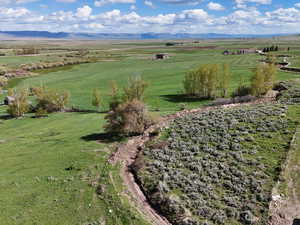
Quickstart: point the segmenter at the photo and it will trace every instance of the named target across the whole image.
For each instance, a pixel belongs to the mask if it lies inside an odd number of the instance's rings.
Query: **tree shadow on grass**
[[[294,225],[300,225],[300,219],[294,219],[293,224]]]
[[[91,141],[98,141],[104,143],[109,143],[118,142],[124,139],[123,138],[123,137],[118,136],[108,133],[94,133],[89,135],[81,137],[81,139],[88,142]]]
[[[0,115],[0,120],[9,120],[14,118],[9,115]]]
[[[208,100],[206,99],[200,98],[198,97],[190,96],[183,94],[179,94],[175,95],[161,95],[160,97],[167,101],[176,103],[191,102],[197,102],[205,100]]]

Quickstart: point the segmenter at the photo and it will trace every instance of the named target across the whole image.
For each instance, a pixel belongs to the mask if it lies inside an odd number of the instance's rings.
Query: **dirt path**
[[[250,103],[238,104],[233,104],[221,106],[206,107],[204,108],[189,110],[182,111],[175,114],[164,117],[160,123],[151,127],[145,131],[143,135],[131,138],[127,143],[120,145],[115,153],[110,157],[109,162],[113,164],[121,163],[121,168],[120,175],[126,188],[125,192],[123,194],[127,196],[134,204],[135,208],[143,215],[154,225],[171,225],[171,223],[167,221],[167,219],[160,215],[155,211],[147,200],[144,194],[135,180],[134,176],[130,170],[130,167],[134,162],[140,150],[151,137],[151,134],[158,129],[161,129],[165,127],[173,120],[179,117],[192,113],[201,112],[221,108],[231,108],[236,107],[242,105],[249,105],[268,102],[273,100],[269,98],[267,99],[261,100]]]
[[[270,205],[270,214],[271,216],[270,225],[293,225],[294,219],[300,219],[300,183],[299,179],[300,171],[300,125],[297,129],[293,139],[291,143],[291,146],[287,161],[286,167],[284,169],[283,174],[285,183],[280,183],[274,188],[273,193],[273,200]],[[286,192],[286,196],[280,195],[278,187],[283,184],[287,185]]]

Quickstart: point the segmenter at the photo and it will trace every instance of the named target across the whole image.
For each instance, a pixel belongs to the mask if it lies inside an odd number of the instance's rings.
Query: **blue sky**
[[[219,33],[232,33],[236,34],[245,33],[249,34],[292,33],[300,33],[300,0],[0,0],[0,30],[38,30],[76,32],[115,32],[129,33],[152,32],[161,32],[178,33],[182,32],[193,33],[206,33],[210,32]]]

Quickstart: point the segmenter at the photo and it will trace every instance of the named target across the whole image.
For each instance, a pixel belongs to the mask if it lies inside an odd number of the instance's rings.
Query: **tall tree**
[[[273,64],[261,64],[254,70],[254,74],[251,80],[251,91],[254,96],[261,96],[265,94],[270,90],[272,89],[276,80],[276,72],[277,70],[275,65]]]

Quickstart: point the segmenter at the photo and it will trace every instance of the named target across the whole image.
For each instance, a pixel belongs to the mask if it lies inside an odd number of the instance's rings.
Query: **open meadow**
[[[258,49],[277,44],[281,50],[275,54],[289,54],[291,67],[300,67],[300,39],[296,38],[292,42],[283,38],[273,39],[197,40],[172,41],[180,44],[166,46],[167,41],[55,41],[32,41],[0,42],[0,52],[6,52],[7,56],[0,56],[0,66],[8,70],[15,70],[23,64],[48,63],[60,62],[63,58],[82,59],[93,59],[89,63],[59,66],[53,68],[33,70],[30,76],[10,78],[4,90],[11,88],[18,89],[36,87],[41,85],[60,91],[66,91],[70,93],[69,107],[77,108],[79,112],[59,112],[50,114],[44,118],[35,118],[32,112],[19,119],[13,119],[8,116],[6,104],[0,107],[0,225],[148,225],[152,224],[127,197],[126,189],[120,176],[120,164],[112,165],[107,161],[112,153],[116,151],[119,145],[126,142],[128,138],[117,138],[107,135],[103,128],[109,105],[112,81],[116,81],[120,88],[126,86],[130,77],[139,76],[150,85],[145,92],[144,101],[150,111],[158,117],[176,113],[182,109],[194,109],[206,106],[213,101],[185,97],[182,83],[186,72],[205,64],[229,64],[232,75],[228,90],[230,94],[241,84],[249,85],[253,70],[265,57],[254,53],[242,55],[223,55],[224,50],[235,51],[242,49]],[[248,159],[255,167],[255,158],[260,157],[259,166],[264,165],[259,182],[266,182],[259,187],[262,200],[254,201],[260,206],[254,210],[256,216],[261,216],[265,222],[268,217],[268,197],[280,174],[278,170],[285,161],[290,142],[296,130],[300,116],[299,105],[287,106],[278,105],[259,109],[241,110],[221,112],[217,111],[212,114],[198,114],[208,121],[212,119],[217,126],[224,126],[219,120],[233,119],[237,120],[246,115],[248,119],[223,130],[238,128],[246,136],[255,132],[254,126],[265,126],[264,122],[271,122],[271,128],[279,129],[270,137],[263,136],[264,130],[254,136],[257,150],[264,149],[255,156],[255,150],[247,151],[250,141],[237,148],[246,149],[246,157],[241,159],[241,174],[252,174],[249,179],[255,179],[254,172],[256,167],[248,168]],[[198,115],[176,120],[173,126],[174,132],[167,130],[163,138],[173,138],[176,145],[167,150],[180,148],[185,144],[189,150],[191,143],[180,143],[194,135],[188,132],[194,121],[201,120]],[[138,176],[152,199],[152,184],[162,179],[159,175],[170,161],[152,170],[153,159],[162,160],[154,153],[144,153],[150,162]],[[204,211],[198,212],[192,210],[198,203],[191,200],[194,196],[189,196],[184,199],[184,208],[189,211],[197,223],[185,223],[188,225],[204,224]],[[225,224],[250,224],[247,219],[241,221],[232,217],[214,217],[214,213],[219,211],[211,209],[208,224]],[[220,208],[230,205],[222,203],[222,196],[226,191],[209,179],[208,186],[214,188],[215,199],[207,205]],[[12,54],[15,47],[34,46],[41,49],[39,54],[27,56]],[[92,104],[92,93],[95,88],[99,89],[103,100],[99,113]],[[300,74],[278,70],[277,81],[284,81],[300,78]],[[166,178],[171,194],[181,196],[187,191],[176,183],[170,186],[170,179]],[[237,201],[250,200],[254,187],[258,183],[252,182]],[[181,179],[186,175],[192,180],[193,176],[185,171],[180,163],[175,166],[184,171],[176,178]],[[152,59],[158,52],[170,55],[168,59],[160,60]],[[203,157],[213,162],[212,154],[199,152],[198,158]],[[179,128],[185,119],[190,126],[182,134]],[[172,217],[174,212],[158,207],[163,214]],[[226,163],[230,164],[237,156],[231,155]],[[6,90],[0,96],[1,103],[7,95]],[[89,52],[85,55],[80,56],[80,48]],[[218,134],[209,126],[212,137]],[[173,157],[189,156],[181,152]],[[176,173],[171,169],[167,174],[171,177]],[[279,120],[284,112],[288,116],[283,120]],[[279,150],[273,155],[269,152],[275,148]],[[205,176],[210,176],[211,170],[205,170]],[[205,204],[209,199],[201,195]],[[156,176],[147,180],[149,173]],[[226,172],[220,176],[224,180]],[[200,133],[196,138],[203,138]],[[30,96],[31,101],[36,101]],[[237,203],[237,207],[243,207]]]

